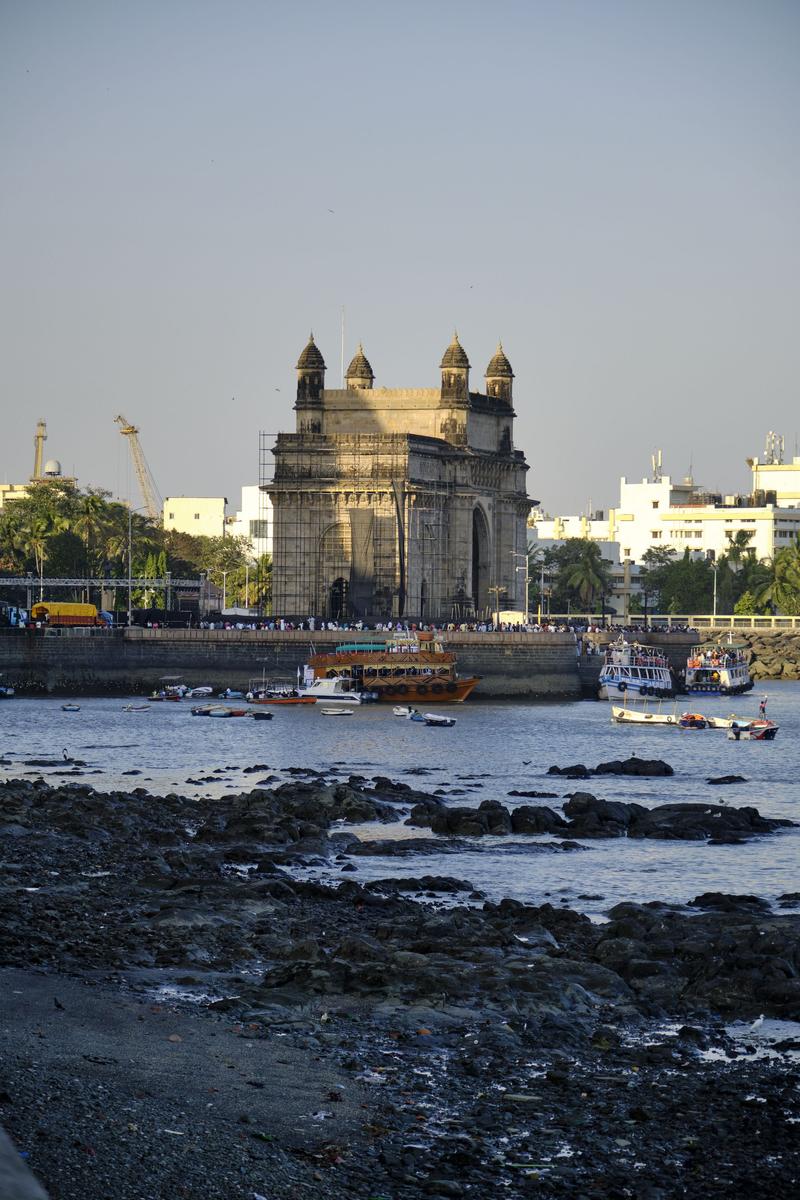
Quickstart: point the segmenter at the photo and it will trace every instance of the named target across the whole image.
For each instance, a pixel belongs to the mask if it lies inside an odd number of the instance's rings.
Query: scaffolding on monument
[[[406,435],[354,434],[327,436],[261,433],[259,481],[261,495],[273,490],[273,614],[293,619],[313,616],[326,619],[339,614],[333,613],[333,592],[340,598],[349,586],[352,560],[351,530],[345,513],[370,505],[376,518],[372,533],[376,586],[374,603],[398,615],[404,599],[406,615],[419,604],[419,583],[415,597],[408,595],[409,580],[405,562],[415,552],[414,533],[407,525],[414,511],[407,495],[416,489],[407,479],[409,441]],[[421,493],[430,497],[431,524],[441,530],[442,536],[428,537],[426,561],[431,567],[428,593],[437,609],[444,609],[448,599],[442,595],[448,550],[445,511],[455,485],[441,481],[426,481],[418,485]],[[330,455],[329,467],[320,457]],[[326,493],[332,499],[328,508],[325,502]]]
[[[450,551],[450,526],[455,485],[452,480],[431,479],[408,485],[417,498],[410,510],[410,524],[408,532],[409,560],[415,564],[414,589],[408,600],[407,611],[410,616],[424,621],[447,619],[450,615],[450,597],[446,594],[452,558]],[[423,599],[423,581],[425,585],[425,595]]]

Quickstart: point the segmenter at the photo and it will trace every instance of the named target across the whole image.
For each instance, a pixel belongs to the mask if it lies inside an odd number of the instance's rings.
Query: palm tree
[[[767,565],[769,576],[756,595],[757,604],[771,607],[773,613],[777,611],[786,615],[800,615],[800,535],[796,535],[794,543],[778,551]]]
[[[72,531],[83,539],[85,550],[85,572],[90,576],[99,565],[97,552],[99,548],[98,539],[101,534],[108,506],[105,497],[101,494],[91,490],[79,498],[76,512],[71,525]]]
[[[565,581],[567,587],[576,590],[581,601],[587,610],[591,610],[597,592],[604,593],[610,588],[610,564],[602,558],[600,549],[596,542],[586,539],[577,558],[571,563],[567,565]]]

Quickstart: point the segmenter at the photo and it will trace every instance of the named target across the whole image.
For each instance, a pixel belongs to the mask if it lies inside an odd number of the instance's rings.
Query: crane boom
[[[114,419],[120,426],[121,435],[128,439],[128,443],[142,498],[149,517],[155,521],[160,521],[162,516],[160,495],[142,450],[138,437],[139,430],[122,415],[118,415]]]

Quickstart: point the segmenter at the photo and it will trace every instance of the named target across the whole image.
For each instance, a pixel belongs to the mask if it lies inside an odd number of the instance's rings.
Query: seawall
[[[313,649],[331,648],[349,636],[366,640],[369,635],[349,635],[344,632],[199,630],[0,630],[0,679],[25,693],[88,694],[142,694],[153,690],[165,675],[177,675],[189,684],[241,689],[258,677],[294,679]],[[482,676],[476,695],[491,698],[531,698],[570,697],[593,692],[602,660],[601,654],[578,658],[572,634],[478,633],[448,632],[445,645],[457,655],[459,674]],[[736,640],[747,645],[753,679],[800,679],[800,635],[791,631],[736,631]],[[635,635],[638,640],[664,648],[675,671],[684,668],[690,646],[705,640],[713,641],[723,636],[659,632]],[[589,638],[601,651],[615,634],[593,634]]]
[[[134,630],[54,630],[6,631],[0,638],[0,673],[4,682],[14,685],[20,692],[74,694],[142,694],[153,690],[164,676],[175,675],[191,685],[246,689],[249,680],[260,677],[294,679],[313,649],[331,648],[346,639],[368,640],[368,636],[340,632],[200,630]],[[494,698],[579,696],[580,688],[574,637],[570,634],[452,633],[446,636],[446,648],[456,654],[459,674],[482,676],[476,695]]]

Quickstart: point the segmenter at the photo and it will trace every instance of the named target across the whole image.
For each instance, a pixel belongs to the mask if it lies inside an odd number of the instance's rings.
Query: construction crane
[[[116,423],[120,425],[121,434],[128,439],[131,456],[138,481],[142,499],[148,515],[152,520],[160,522],[162,515],[162,507],[160,495],[140,445],[138,437],[139,429],[133,425],[122,415],[118,415],[114,419]]]
[[[43,443],[47,440],[46,423],[42,418],[37,423],[34,441],[35,450],[34,466],[32,480],[38,480],[42,478],[43,464]]]

